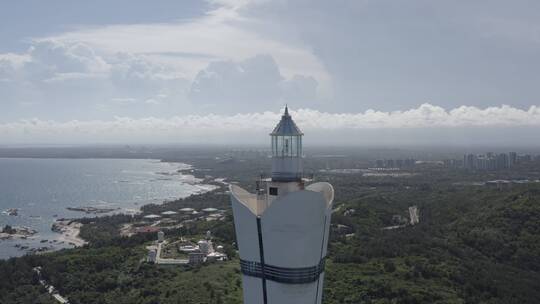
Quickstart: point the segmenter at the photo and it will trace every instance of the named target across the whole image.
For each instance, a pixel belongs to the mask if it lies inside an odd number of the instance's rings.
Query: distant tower
[[[243,286],[244,304],[306,304],[321,303],[323,286],[324,269],[334,191],[330,183],[316,183],[305,186],[306,179],[303,179],[302,158],[302,133],[291,118],[286,107],[280,122],[271,133],[272,161],[272,172],[271,179],[264,180],[258,184],[257,194],[252,194],[236,185],[231,185],[231,198],[240,257]]]

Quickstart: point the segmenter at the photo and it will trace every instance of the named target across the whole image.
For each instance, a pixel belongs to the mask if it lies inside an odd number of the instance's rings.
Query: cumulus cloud
[[[161,63],[150,60],[143,55],[124,53],[105,54],[85,43],[78,41],[64,41],[56,39],[35,40],[24,54],[0,54],[0,92],[4,109],[0,114],[0,119],[7,120],[37,116],[41,118],[63,120],[69,119],[110,118],[118,114],[138,117],[150,115],[159,115],[180,109],[187,100],[185,94],[189,81],[181,77],[175,69]],[[123,98],[130,98],[131,102],[118,102]],[[145,102],[152,99],[155,102]]]
[[[215,141],[218,137],[223,142],[238,142],[247,143],[258,142],[278,121],[281,114],[273,112],[248,113],[250,114],[218,115],[214,114],[177,116],[166,119],[153,117],[138,119],[119,117],[109,121],[98,120],[82,121],[75,120],[66,122],[47,121],[36,119],[0,124],[0,138],[5,142],[42,142],[50,140],[57,142],[60,137],[67,142],[74,139],[97,142],[133,142],[156,141],[170,143]],[[383,130],[393,130],[399,132],[405,129],[411,130],[493,128],[536,127],[540,126],[540,107],[533,106],[526,110],[519,109],[504,105],[499,107],[480,108],[464,106],[449,110],[429,104],[424,104],[417,108],[405,111],[386,112],[370,110],[360,113],[330,113],[307,109],[301,109],[291,112],[296,122],[306,134],[316,135],[322,132],[357,132]],[[352,139],[342,139],[347,144]]]
[[[334,92],[330,110],[343,112],[364,110],[374,108],[390,111],[398,108],[403,110],[416,106],[419,100],[428,100],[451,109],[463,104],[485,107],[504,103],[525,108],[537,102],[537,84],[540,79],[538,53],[540,49],[540,2],[518,1],[510,3],[503,1],[492,1],[488,7],[481,1],[435,1],[423,0],[407,1],[406,5],[400,1],[343,1],[338,5],[328,0],[307,0],[285,1],[251,0],[238,10],[243,17],[259,20],[257,30],[271,33],[275,39],[301,42],[309,46],[315,56],[321,61],[332,77]]]
[[[277,107],[285,102],[292,102],[298,107],[313,104],[316,100],[317,81],[312,77],[301,75],[295,75],[288,80],[282,75],[278,66],[273,57],[269,55],[259,55],[239,62],[227,61],[220,61],[211,63],[197,74],[191,86],[189,95],[193,101],[207,105],[209,110],[221,113],[232,113],[249,110],[254,111],[266,110]]]
[[[100,24],[98,18],[93,26],[67,24],[71,30],[28,40],[31,45],[26,52],[0,54],[0,122],[11,122],[23,118],[38,117],[40,122],[51,120],[51,128],[70,121],[92,122],[108,127],[114,116],[131,117],[134,124],[147,116],[168,117],[175,115],[183,122],[189,114],[211,112],[226,115],[217,117],[226,121],[234,113],[260,113],[288,103],[297,108],[321,110],[298,110],[299,118],[308,127],[315,123],[317,130],[334,126],[356,130],[383,128],[451,127],[464,125],[478,127],[481,123],[513,126],[533,120],[534,115],[513,107],[526,108],[537,102],[538,62],[538,15],[529,6],[515,5],[511,11],[503,2],[493,4],[488,11],[483,5],[471,4],[466,9],[459,3],[434,4],[429,1],[416,1],[406,6],[390,1],[349,1],[343,5],[335,5],[328,1],[208,0],[211,9],[189,18],[150,23]],[[389,112],[413,108],[426,99],[449,110],[427,105],[407,111]],[[488,105],[507,103],[513,106],[488,108]],[[456,107],[461,104],[474,105],[482,108]],[[262,119],[258,116],[245,116],[247,120]],[[531,12],[521,19],[519,12]],[[387,111],[362,111],[371,108]]]
[[[30,61],[30,56],[26,55],[17,54],[11,53],[6,53],[4,54],[0,54],[0,80],[5,82],[9,81],[13,79],[15,75],[17,70],[21,68],[24,64]]]
[[[185,78],[192,78],[211,61],[241,61],[261,53],[270,54],[276,61],[286,77],[291,77],[295,74],[306,74],[312,76],[320,83],[327,84],[330,77],[324,66],[308,47],[300,42],[284,41],[255,29],[259,21],[242,15],[238,10],[252,1],[211,1],[214,7],[200,18],[191,19],[170,23],[109,25],[100,27],[82,28],[42,39],[52,39],[67,42],[79,41],[107,53],[129,52],[135,54],[145,54],[154,61],[164,62],[176,68]]]
[[[0,113],[0,121],[31,117],[60,120],[73,119],[109,119],[115,115],[137,117],[151,115],[160,116],[172,113],[180,115],[207,112],[226,113],[264,111],[289,103],[299,107],[317,106],[320,98],[321,81],[328,83],[328,74],[314,55],[304,46],[272,39],[250,30],[248,24],[256,21],[242,18],[236,11],[246,3],[228,3],[214,2],[215,9],[202,17],[170,23],[166,23],[101,26],[80,29],[49,37],[32,38],[30,48],[22,54],[0,54],[0,90],[6,110]],[[129,104],[117,102],[118,98],[132,98],[133,102]]]
[[[92,48],[85,44],[80,42],[75,42],[69,44],[54,40],[43,40],[34,43],[30,48],[28,52],[32,60],[31,62],[39,66],[44,69],[48,68],[51,73],[91,73],[93,74],[106,73],[110,67],[101,56],[97,55]]]

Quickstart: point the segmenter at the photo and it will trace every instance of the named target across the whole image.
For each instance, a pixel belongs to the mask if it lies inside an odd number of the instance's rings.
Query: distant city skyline
[[[50,1],[24,0],[0,4],[0,50],[0,142],[7,144],[45,144],[155,142],[165,143],[209,141],[229,143],[231,134],[234,142],[252,143],[251,135],[260,134],[271,125],[285,104],[289,104],[300,124],[312,134],[314,143],[331,134],[335,143],[361,143],[384,144],[395,142],[437,144],[445,141],[461,145],[472,143],[534,145],[540,120],[537,84],[540,79],[540,3],[525,1],[467,1],[437,2],[418,0],[405,3],[390,1],[345,1],[338,5],[324,1],[211,0],[205,1],[95,1],[90,4],[58,0]]]

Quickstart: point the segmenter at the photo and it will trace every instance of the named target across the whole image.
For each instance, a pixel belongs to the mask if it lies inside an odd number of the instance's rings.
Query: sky
[[[477,143],[536,145],[540,116],[539,88],[540,78],[540,1],[485,1],[295,0],[250,0],[166,1],[118,0],[112,1],[20,0],[0,2],[0,144],[97,143],[157,142],[161,143],[234,142],[264,142],[286,103],[308,139],[315,143],[331,142],[352,144],[443,143],[470,145]]]

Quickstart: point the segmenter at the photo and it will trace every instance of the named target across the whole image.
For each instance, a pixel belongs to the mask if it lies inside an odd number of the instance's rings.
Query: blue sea
[[[165,163],[158,160],[120,159],[20,159],[0,158],[0,211],[15,208],[19,209],[17,216],[0,213],[0,228],[6,225],[31,227],[39,232],[33,237],[25,240],[0,240],[0,259],[23,255],[26,251],[16,247],[17,244],[31,248],[50,246],[56,249],[70,246],[51,241],[59,239],[60,234],[51,231],[51,226],[57,218],[75,218],[94,215],[87,215],[81,212],[66,210],[67,207],[89,206],[107,208],[119,208],[118,212],[137,212],[142,205],[150,203],[160,203],[166,200],[171,200],[210,190],[213,186],[201,184],[199,180],[190,175],[177,173],[181,169],[189,169],[188,165],[177,163]]]

